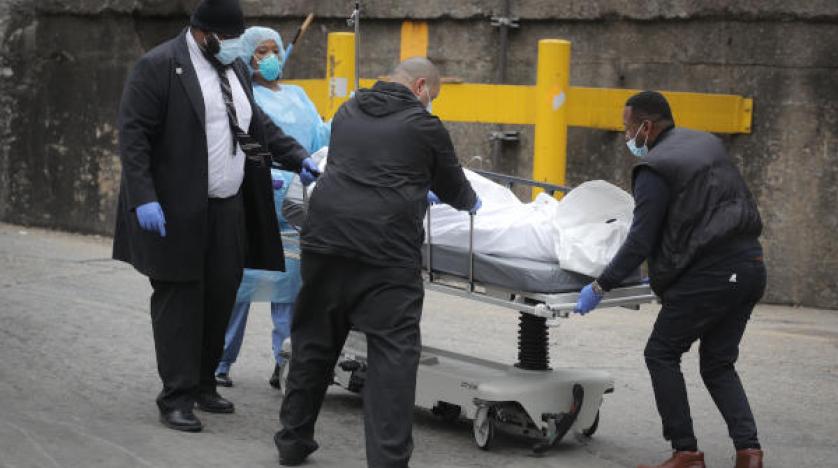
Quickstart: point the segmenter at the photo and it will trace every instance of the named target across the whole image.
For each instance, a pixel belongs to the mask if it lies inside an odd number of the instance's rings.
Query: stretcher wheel
[[[494,412],[491,407],[485,406],[479,407],[473,423],[473,434],[476,445],[482,450],[490,450],[494,440],[496,431],[494,417]]]
[[[600,412],[598,411],[597,413],[594,421],[590,427],[586,429],[582,430],[582,435],[589,438],[593,436],[596,432],[598,428],[600,417]]]

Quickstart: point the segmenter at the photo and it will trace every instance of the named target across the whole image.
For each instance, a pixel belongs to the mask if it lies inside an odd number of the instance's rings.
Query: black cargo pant
[[[196,394],[216,392],[214,373],[223,350],[225,333],[243,271],[244,252],[242,196],[238,195],[228,199],[210,199],[208,203],[206,239],[194,239],[205,243],[203,279],[197,281],[185,282],[160,281],[152,278],[151,314],[158,370],[164,387],[156,400],[160,410],[193,409]]]
[[[415,398],[416,375],[421,349],[419,328],[424,294],[419,268],[381,267],[342,257],[303,251],[301,261],[302,287],[297,299],[291,331],[292,353],[285,397],[280,412],[281,429],[274,438],[280,451],[315,447],[314,438],[315,425],[327,388],[332,382],[333,370],[351,327],[365,333],[367,338],[367,367],[363,394],[367,460],[370,467],[407,467],[413,449],[412,434],[413,409]]]
[[[754,306],[763,295],[766,282],[766,271],[761,258],[740,257],[687,273],[662,295],[662,307],[644,352],[646,363],[650,373],[658,410],[662,419],[664,439],[670,440],[675,450],[697,450],[684,379],[680,369],[681,356],[699,339],[700,372],[705,385],[727,424],[729,433],[737,450],[748,448],[759,448],[756,425],[744,390],[734,366],[738,357],[739,345]]]

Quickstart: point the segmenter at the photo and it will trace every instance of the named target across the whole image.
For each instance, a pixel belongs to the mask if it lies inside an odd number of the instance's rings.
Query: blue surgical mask
[[[648,154],[649,150],[647,145],[648,141],[648,136],[642,147],[637,147],[636,140],[639,135],[642,125],[638,129],[634,137],[626,142],[626,144],[630,152],[635,156],[639,158],[643,158]]]
[[[231,65],[241,54],[241,38],[234,38],[222,40],[216,37],[220,47],[219,51],[215,56],[223,65]]]
[[[278,56],[276,54],[272,54],[259,61],[258,64],[259,72],[263,79],[270,81],[275,81],[280,77],[282,69]]]

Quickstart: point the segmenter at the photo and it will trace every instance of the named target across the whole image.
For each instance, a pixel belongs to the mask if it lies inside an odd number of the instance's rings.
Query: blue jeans
[[[215,374],[228,374],[231,366],[236,360],[241,347],[250,306],[249,302],[235,303],[227,329],[224,350]],[[290,336],[290,326],[293,313],[293,303],[271,303],[271,315],[274,326],[272,333],[272,343],[273,353],[277,364],[281,365],[283,361],[281,354],[283,341]]]

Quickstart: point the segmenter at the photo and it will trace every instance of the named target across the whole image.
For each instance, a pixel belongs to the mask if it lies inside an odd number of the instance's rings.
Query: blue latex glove
[[[282,188],[284,185],[284,181],[281,179],[272,179],[272,183],[274,190],[278,190]]]
[[[427,200],[430,205],[440,204],[442,202],[441,201],[438,197],[433,191],[429,191],[427,195]]]
[[[305,158],[302,163],[302,167],[300,173],[300,179],[304,186],[307,186],[314,182],[320,174],[319,169],[313,159],[309,158]]]
[[[597,294],[593,289],[592,284],[589,284],[581,290],[577,303],[574,309],[575,312],[583,316],[595,308],[596,308],[602,299],[602,295]]]
[[[469,211],[470,214],[474,215],[480,210],[482,206],[482,202],[478,195],[474,205]]]
[[[138,206],[135,210],[140,227],[146,231],[157,231],[161,237],[166,237],[166,231],[165,226],[166,222],[162,208],[158,202],[154,201]]]

